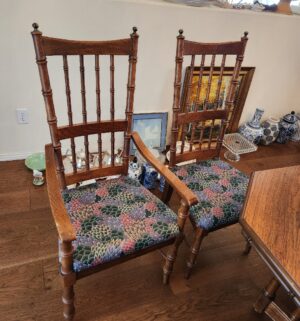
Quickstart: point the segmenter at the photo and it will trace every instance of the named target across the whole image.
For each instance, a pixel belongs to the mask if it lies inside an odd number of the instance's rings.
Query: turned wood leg
[[[189,208],[187,204],[182,200],[181,205],[178,212],[178,224],[180,233],[179,233],[171,250],[167,255],[164,267],[163,268],[163,284],[168,284],[171,272],[172,272],[174,263],[175,260],[177,255],[178,249],[184,238],[184,227],[186,220],[188,216],[188,212]]]
[[[75,312],[74,301],[74,291],[73,286],[64,286],[63,291],[62,299],[63,305],[63,315],[66,320],[71,321],[74,319]]]
[[[173,269],[173,266],[177,256],[178,249],[183,239],[183,235],[181,232],[180,235],[178,235],[173,246],[172,247],[171,251],[167,254],[165,264],[163,268],[163,284],[165,284],[165,285],[169,283],[169,279]]]
[[[169,204],[168,203],[170,200],[173,192],[173,188],[166,182],[165,181],[165,185],[162,196],[162,200],[165,204]]]
[[[202,229],[197,227],[196,230],[193,244],[191,249],[190,256],[187,262],[187,267],[185,275],[186,280],[187,279],[190,277],[192,269],[194,265],[198,254],[200,249],[201,244],[203,239],[207,234],[207,232],[206,231]]]
[[[74,301],[74,291],[73,286],[76,281],[76,275],[73,271],[73,248],[71,242],[63,242],[59,242],[60,249],[59,254],[60,252],[60,259],[61,267],[60,272],[62,277],[63,285],[63,293],[62,297],[63,307],[63,315],[66,320],[71,321],[74,319],[75,312]]]
[[[276,292],[280,286],[280,284],[276,278],[273,278],[266,287],[263,291],[263,292],[259,297],[255,303],[254,306],[254,310],[258,313],[263,313],[268,306],[275,298],[275,296]]]

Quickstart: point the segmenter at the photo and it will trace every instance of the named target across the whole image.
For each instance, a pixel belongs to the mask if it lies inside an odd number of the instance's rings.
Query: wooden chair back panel
[[[57,164],[57,171],[62,188],[81,181],[98,177],[120,174],[126,174],[128,170],[129,152],[135,83],[138,39],[137,28],[134,27],[130,38],[126,39],[107,41],[77,41],[45,37],[38,29],[38,24],[33,24],[34,29],[32,33],[43,93],[52,142],[55,152]],[[62,56],[68,119],[68,125],[58,127],[47,64],[47,56]],[[123,119],[115,119],[115,57],[127,55],[129,59],[126,108]],[[82,121],[75,124],[73,117],[68,58],[71,54],[79,57],[81,104]],[[95,105],[96,121],[88,121],[86,92],[85,55],[94,55],[95,89]],[[103,55],[109,56],[110,100],[110,120],[102,120],[101,91],[100,68],[100,60]],[[61,140],[70,139],[70,144],[72,163],[72,173],[65,173],[61,149]],[[77,167],[75,138],[84,137],[85,169],[80,171]],[[115,132],[124,132],[123,157],[122,165],[115,164]],[[90,149],[89,136],[97,134],[97,152],[99,160],[98,168],[90,168]],[[110,144],[111,166],[103,166],[103,133],[110,133]]]
[[[132,51],[132,44],[131,39],[124,39],[108,41],[78,41],[61,39],[42,36],[41,39],[42,44],[44,53],[46,56],[61,55],[130,55]]]
[[[220,43],[199,43],[185,40],[181,29],[177,38],[176,64],[174,88],[173,115],[170,155],[170,166],[172,167],[177,163],[194,159],[200,160],[210,158],[219,157],[220,152],[229,114],[232,109],[237,89],[238,79],[245,49],[248,38],[246,32],[240,41]],[[235,64],[230,83],[227,90],[225,97],[223,97],[222,86],[223,75],[226,70],[226,64],[228,56],[235,56]],[[185,57],[188,61],[190,55],[190,61],[186,78],[186,88],[185,95],[182,89],[182,76],[183,64]],[[194,69],[199,72],[197,79],[194,79]],[[177,141],[181,141],[179,152],[176,146]],[[217,82],[212,83],[217,74],[218,76]]]
[[[184,41],[184,46],[183,55],[223,55],[225,51],[227,56],[228,55],[239,55],[243,54],[243,43],[239,41],[235,42],[213,43],[201,43],[185,40]]]
[[[101,133],[105,133],[112,132],[112,133],[119,132],[125,132],[127,128],[128,122],[127,120],[114,120],[112,121],[105,121],[89,122],[68,126],[64,126],[58,127],[58,136],[60,140],[66,139],[70,138],[70,139],[81,136],[86,136],[99,133],[98,134],[101,138]],[[102,151],[100,149],[98,152]]]

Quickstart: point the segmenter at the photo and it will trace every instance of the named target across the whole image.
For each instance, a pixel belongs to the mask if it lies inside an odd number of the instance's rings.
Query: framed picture
[[[163,113],[151,113],[133,114],[132,127],[132,131],[137,131],[141,137],[146,146],[157,149],[157,150],[162,151],[165,149],[166,139],[166,134],[168,114],[167,112]],[[130,154],[134,155],[136,151],[135,145],[131,142]]]
[[[240,73],[235,97],[233,106],[229,111],[229,120],[226,132],[229,133],[237,131],[239,122],[247,96],[255,70],[255,67],[242,67]],[[202,110],[205,100],[209,77],[210,69],[209,67],[204,67],[199,98],[197,106],[192,102],[196,101],[200,67],[195,67],[193,71],[192,82],[190,93],[189,102],[187,99],[188,82],[191,69],[192,68],[188,67],[186,69],[183,88],[181,104],[181,112],[185,112],[186,106],[192,106],[192,110]],[[219,106],[225,107],[225,101],[234,68],[232,67],[225,67],[220,88],[219,102]],[[206,107],[208,110],[214,108],[216,101],[216,95],[220,72],[220,67],[215,67],[214,70],[211,83],[211,88]],[[215,124],[217,128],[219,124]]]

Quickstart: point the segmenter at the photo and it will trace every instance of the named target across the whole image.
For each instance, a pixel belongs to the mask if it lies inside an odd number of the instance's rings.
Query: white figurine
[[[136,156],[129,164],[128,172],[128,176],[131,178],[136,179],[138,180],[140,177],[142,173],[142,169],[140,165],[138,164]]]

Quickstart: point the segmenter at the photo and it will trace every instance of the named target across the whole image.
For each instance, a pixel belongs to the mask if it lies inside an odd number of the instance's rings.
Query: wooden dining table
[[[255,311],[259,313],[265,313],[273,320],[300,320],[300,166],[287,167],[254,172],[251,176],[244,206],[240,221],[244,234],[251,245],[265,262],[272,271],[274,276],[264,289],[254,305]],[[295,308],[293,312],[289,314],[285,313],[274,301],[276,292],[281,285],[286,290],[295,304]]]

